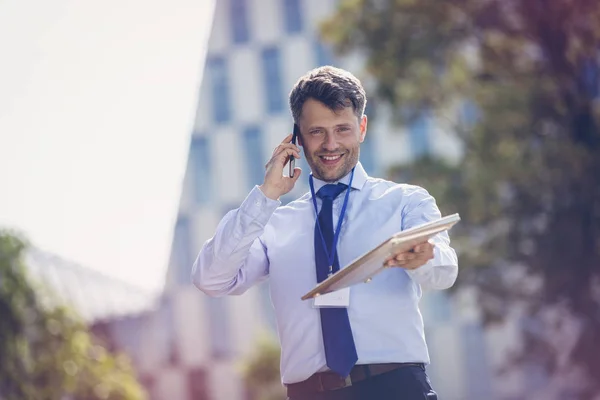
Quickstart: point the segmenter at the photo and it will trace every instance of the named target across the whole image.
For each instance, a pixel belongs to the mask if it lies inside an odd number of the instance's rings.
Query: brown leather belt
[[[420,363],[387,363],[381,364],[356,365],[351,371],[350,375],[345,379],[333,372],[328,372],[316,373],[306,380],[301,382],[286,385],[287,387],[287,393],[289,397],[344,388],[364,380],[368,379],[373,376],[380,375],[404,367],[419,367],[424,369],[424,364]]]

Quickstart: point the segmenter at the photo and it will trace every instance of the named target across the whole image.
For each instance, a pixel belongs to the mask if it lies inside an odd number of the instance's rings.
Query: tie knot
[[[329,184],[325,185],[319,189],[317,193],[317,197],[324,199],[334,199],[346,189],[347,185],[340,183],[336,184]]]

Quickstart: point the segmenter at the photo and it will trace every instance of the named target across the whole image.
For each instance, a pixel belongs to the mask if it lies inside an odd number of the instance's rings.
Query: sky
[[[63,0],[0,0],[0,220],[0,228],[16,229],[36,247],[148,290],[159,290],[164,282],[187,156],[213,9],[213,0],[115,0],[93,1]]]

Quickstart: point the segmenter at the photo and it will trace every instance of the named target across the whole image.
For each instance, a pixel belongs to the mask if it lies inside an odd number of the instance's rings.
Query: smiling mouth
[[[319,156],[320,160],[326,164],[333,164],[335,163],[343,157],[343,154],[337,154],[335,155],[329,155]]]

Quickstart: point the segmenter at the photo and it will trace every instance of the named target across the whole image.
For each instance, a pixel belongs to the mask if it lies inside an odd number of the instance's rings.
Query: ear
[[[368,120],[366,115],[363,115],[361,119],[359,127],[360,129],[359,143],[361,143],[364,141],[366,134],[367,130],[367,126]]]
[[[303,147],[302,138],[302,134],[301,136],[299,129],[298,132],[296,139],[297,143],[298,146]]]

